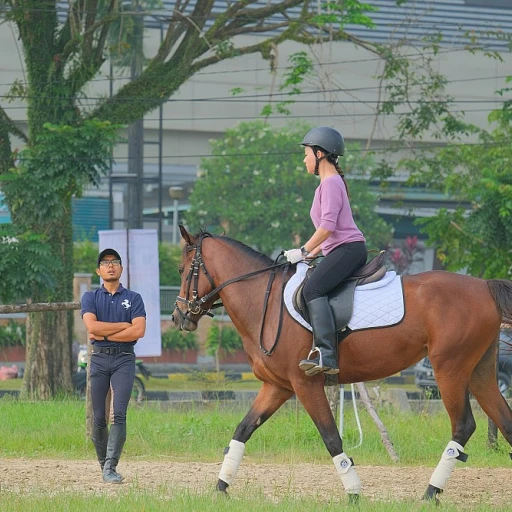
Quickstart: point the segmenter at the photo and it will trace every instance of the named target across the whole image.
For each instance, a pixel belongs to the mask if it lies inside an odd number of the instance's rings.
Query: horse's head
[[[175,309],[172,316],[175,326],[181,330],[192,331],[196,330],[201,317],[205,315],[213,316],[210,312],[210,308],[218,297],[217,293],[210,297],[210,292],[216,287],[203,261],[202,246],[204,239],[211,237],[209,233],[203,232],[193,237],[181,224],[179,228],[182,236],[186,243],[183,249],[181,263],[179,267],[179,272],[181,276],[181,288],[175,304]]]

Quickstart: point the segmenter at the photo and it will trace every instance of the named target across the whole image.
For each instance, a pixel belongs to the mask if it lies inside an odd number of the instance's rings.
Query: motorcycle
[[[80,398],[85,398],[86,394],[87,374],[87,347],[81,345],[78,355],[77,369],[72,378],[75,391]],[[140,402],[146,398],[146,392],[143,380],[136,373],[132,393],[132,399],[136,402]],[[142,360],[138,359],[135,362],[137,370],[147,381],[151,374],[149,370]]]

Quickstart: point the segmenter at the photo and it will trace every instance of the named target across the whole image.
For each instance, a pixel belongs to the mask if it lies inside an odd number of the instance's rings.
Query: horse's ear
[[[180,224],[179,227],[180,232],[182,237],[186,242],[188,245],[192,245],[194,244],[194,240],[192,236],[193,235],[190,235],[184,226]]]

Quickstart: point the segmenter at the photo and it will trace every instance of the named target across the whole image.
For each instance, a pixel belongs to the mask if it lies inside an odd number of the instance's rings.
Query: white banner
[[[99,239],[99,251],[109,248],[115,249],[122,258],[123,270],[121,282],[124,287],[139,293],[144,301],[147,318],[146,332],[144,337],[139,340],[135,347],[137,357],[152,357],[161,355],[161,333],[158,243],[157,231],[153,229],[132,229],[130,230],[110,230],[98,231]]]

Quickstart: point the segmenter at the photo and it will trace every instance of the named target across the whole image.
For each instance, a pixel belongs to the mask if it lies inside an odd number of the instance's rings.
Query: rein
[[[188,283],[187,293],[186,297],[176,296],[175,308],[182,319],[186,319],[184,313],[177,307],[179,302],[186,304],[190,313],[201,316],[206,315],[212,317],[215,315],[210,310],[224,306],[222,302],[213,304],[209,309],[204,309],[202,306],[214,297],[224,288],[231,284],[245,280],[269,271],[271,272],[265,294],[262,321],[260,332],[260,347],[264,354],[268,356],[272,355],[277,345],[282,328],[284,301],[283,293],[281,293],[281,298],[278,329],[275,340],[270,350],[266,350],[263,345],[263,334],[264,324],[268,307],[269,298],[277,269],[282,268],[282,289],[284,292],[285,281],[285,277],[289,267],[289,262],[281,263],[277,263],[283,252],[279,254],[272,265],[228,280],[216,287],[210,274],[209,274],[203,261],[201,251],[204,238],[211,235],[204,233],[199,239],[197,243],[188,247],[186,251],[195,250],[196,252],[195,256],[191,263],[189,273],[186,279]],[[201,298],[198,297],[198,292],[199,270],[201,269],[209,281],[213,288],[212,290]],[[192,285],[192,299],[188,299],[191,285]],[[189,318],[187,320],[197,325],[199,320],[195,321]]]

